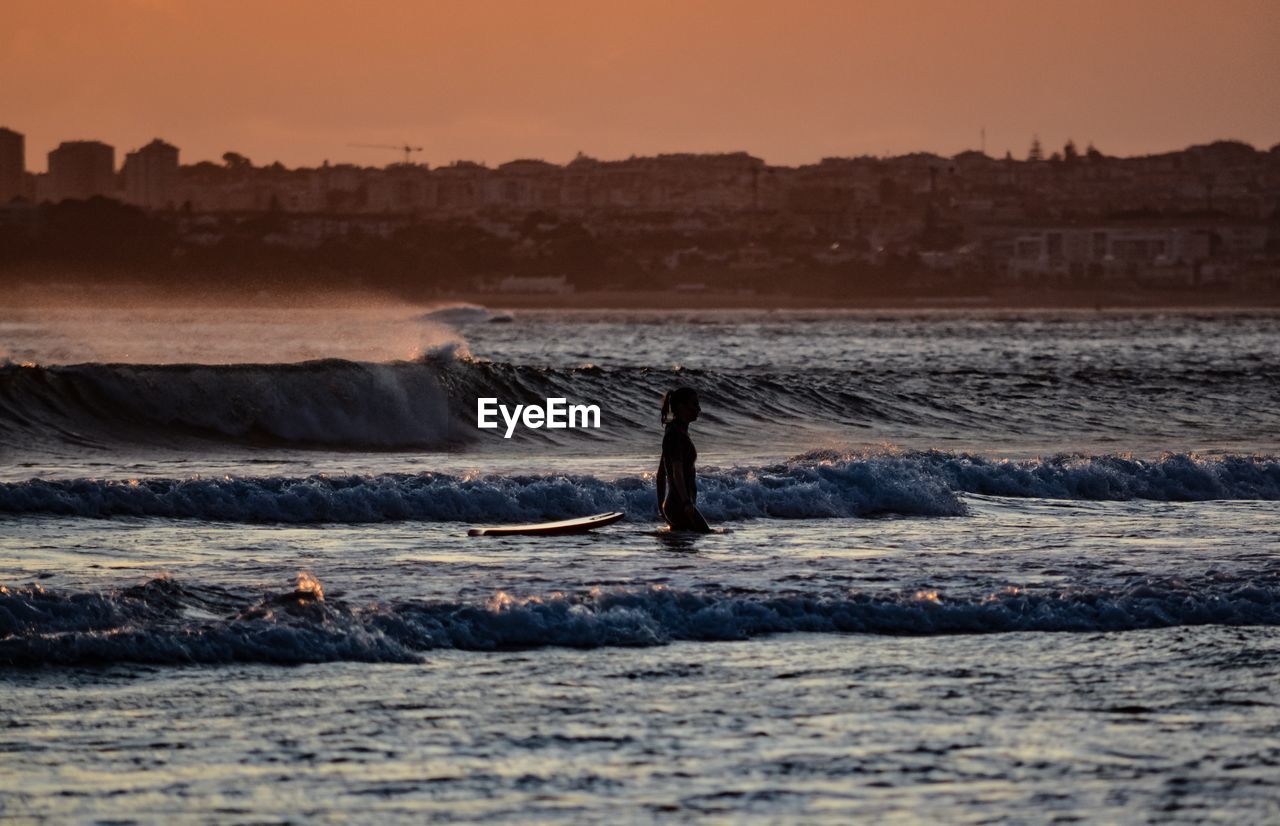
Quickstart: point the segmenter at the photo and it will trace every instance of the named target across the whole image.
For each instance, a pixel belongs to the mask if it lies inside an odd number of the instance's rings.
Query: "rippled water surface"
[[[375,308],[339,313],[46,312],[0,316],[0,534],[0,815],[64,820],[477,820],[780,820],[1264,822],[1280,818],[1280,460],[1280,346],[1273,316],[1122,314],[580,313]],[[661,533],[652,505],[658,395],[677,382],[699,387],[707,415],[691,429],[700,451],[700,505],[722,532],[700,538]],[[473,428],[478,395],[525,403],[554,395],[602,405],[601,431],[521,431],[512,440]],[[622,509],[625,521],[582,537],[467,539],[469,525],[559,518]]]

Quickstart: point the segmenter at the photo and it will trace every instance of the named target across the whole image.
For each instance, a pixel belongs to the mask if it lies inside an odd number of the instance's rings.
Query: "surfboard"
[[[489,527],[473,528],[468,531],[468,536],[558,535],[582,533],[614,523],[624,518],[625,512],[610,512],[579,518],[545,523],[518,525],[504,525]]]

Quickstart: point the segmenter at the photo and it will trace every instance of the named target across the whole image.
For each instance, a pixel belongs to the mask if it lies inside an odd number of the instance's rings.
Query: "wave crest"
[[[516,598],[500,593],[486,603],[400,602],[357,608],[301,590],[256,598],[239,596],[214,588],[190,588],[165,579],[106,595],[26,589],[0,589],[0,664],[15,666],[108,664],[127,662],[170,664],[242,662],[305,663],[333,661],[414,662],[433,649],[458,649],[484,651],[548,647],[656,646],[674,641],[723,641],[794,632],[899,635],[1119,631],[1190,625],[1280,625],[1280,589],[1243,581],[1189,585],[1182,581],[1143,578],[1119,589],[1080,589],[1031,593],[1012,588],[976,597],[950,597],[933,592],[755,596],[673,590],[660,587]]]
[[[1159,501],[1280,500],[1280,459],[1252,456],[1200,457],[1183,453],[1150,460],[1110,456],[1070,456],[1014,461],[932,451],[923,453],[845,454],[819,450],[785,463],[765,467],[703,470],[699,475],[699,506],[713,522],[758,518],[817,519],[895,515],[932,517],[965,515],[961,494],[1107,501],[1141,499]],[[354,523],[406,520],[437,522],[526,522],[563,519],[616,510],[640,521],[657,519],[654,488],[650,476],[629,476],[608,480],[586,475],[461,476],[424,473],[340,476],[106,480],[84,479],[0,483],[0,513],[65,515],[89,517],[142,516],[239,522]]]
[[[316,446],[341,446],[375,448],[444,446],[458,435],[435,362],[451,360],[452,350],[422,356],[422,361],[381,364],[337,360],[273,365],[78,365],[59,367],[0,365],[0,418],[12,446],[23,447],[33,437],[74,444],[109,444],[119,442],[153,445],[192,439]]]
[[[999,496],[1118,501],[1140,499],[1159,501],[1254,500],[1280,500],[1280,460],[1271,457],[1247,456],[1200,457],[1194,454],[1169,454],[1150,460],[1119,456],[1064,455],[1045,459],[1013,461],[931,452],[924,459],[957,491]]]
[[[590,438],[631,445],[654,443],[657,400],[675,384],[693,382],[703,399],[706,419],[729,442],[749,446],[774,437],[793,445],[807,433],[826,439],[831,427],[880,430],[929,438],[959,434],[1021,435],[1055,439],[1066,433],[1095,434],[1180,443],[1191,427],[1198,442],[1216,434],[1225,439],[1252,433],[1271,445],[1275,377],[1270,367],[1178,374],[1157,407],[1146,389],[1155,376],[1122,372],[1054,374],[889,369],[852,375],[820,366],[783,372],[636,367],[551,368],[472,359],[457,342],[405,361],[378,363],[333,359],[289,364],[186,365],[90,364],[47,367],[0,364],[0,443],[27,450],[32,442],[111,445],[180,443],[192,439],[358,449],[434,448],[482,438],[473,421],[477,397],[496,397],[506,404],[539,404],[554,396],[602,406],[604,426]],[[544,430],[520,430],[516,440],[537,444],[554,443],[564,437]]]
[[[354,523],[405,520],[441,522],[521,522],[562,519],[606,511],[624,511],[631,520],[656,520],[656,497],[651,477],[632,476],[607,481],[588,475],[461,476],[425,473],[368,476],[254,477],[212,479],[52,480],[0,483],[0,513],[69,515],[89,517],[144,516],[241,522]],[[890,456],[846,462],[798,462],[762,468],[740,468],[699,473],[699,505],[709,519],[720,521],[756,518],[810,518],[859,517],[885,514],[952,516],[964,514],[964,506],[939,477],[931,476],[907,459]]]

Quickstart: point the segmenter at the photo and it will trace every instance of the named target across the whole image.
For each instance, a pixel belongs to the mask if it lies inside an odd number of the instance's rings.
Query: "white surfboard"
[[[519,525],[505,525],[489,527],[473,528],[468,531],[468,536],[554,535],[583,533],[596,528],[612,524],[624,518],[625,512],[610,512],[591,516],[553,522]]]

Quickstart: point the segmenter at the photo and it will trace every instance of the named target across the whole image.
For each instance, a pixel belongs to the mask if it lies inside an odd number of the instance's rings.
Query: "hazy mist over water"
[[[49,365],[97,363],[130,364],[278,364],[329,359],[377,362],[411,360],[444,345],[460,342],[457,333],[442,324],[412,323],[421,310],[412,306],[369,298],[363,305],[270,307],[280,299],[272,298],[259,308],[158,305],[141,309],[132,307],[34,306],[11,310],[0,317],[0,359]]]

